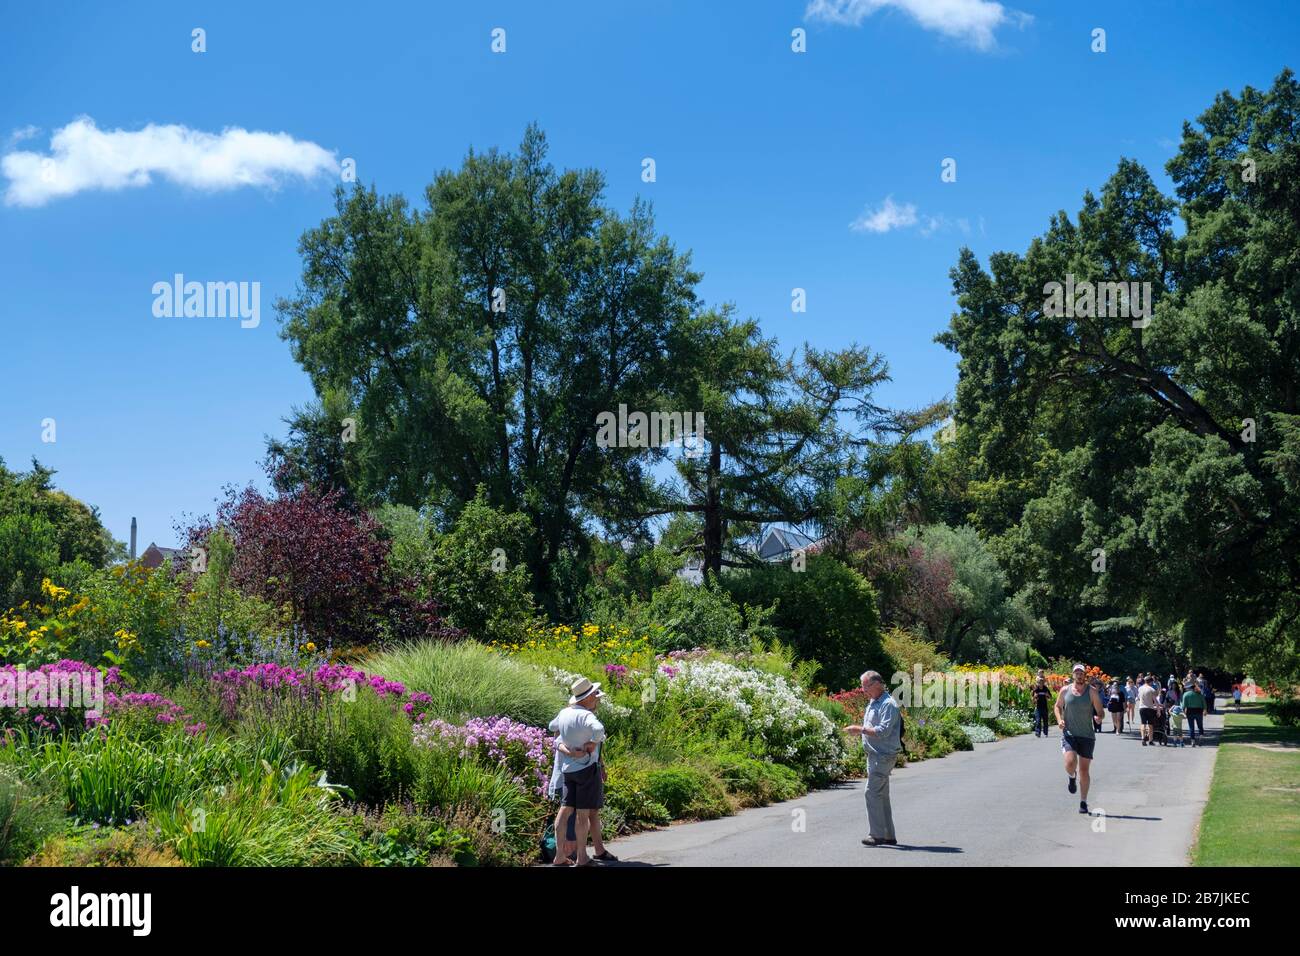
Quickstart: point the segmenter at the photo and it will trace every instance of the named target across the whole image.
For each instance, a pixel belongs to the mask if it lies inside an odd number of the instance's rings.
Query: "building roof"
[[[796,551],[802,549],[806,550],[818,543],[819,539],[814,539],[794,529],[782,528],[770,528],[760,541],[757,550],[758,557],[765,561],[777,561],[786,559]]]

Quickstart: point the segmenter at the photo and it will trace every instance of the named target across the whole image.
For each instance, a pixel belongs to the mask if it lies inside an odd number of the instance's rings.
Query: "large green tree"
[[[410,210],[405,200],[360,188],[338,195],[336,214],[304,235],[299,246],[304,264],[300,294],[279,304],[285,336],[324,402],[295,419],[295,442],[275,450],[304,473],[349,481],[364,504],[386,501],[433,509],[451,520],[482,485],[492,507],[526,513],[535,528],[526,558],[539,594],[555,596],[549,584],[561,552],[585,549],[583,526],[603,488],[638,489],[643,450],[597,448],[595,424],[598,414],[618,407],[656,409],[674,370],[675,329],[696,311],[695,274],[666,238],[656,234],[649,208],[639,203],[623,216],[602,204],[603,178],[593,170],[558,171],[547,162],[544,135],[530,127],[516,154],[471,152],[458,170],[440,173],[426,191],[427,210]],[[342,448],[343,424],[328,419],[343,412],[355,420],[355,448]]]
[[[756,322],[734,320],[728,308],[699,315],[682,329],[679,370],[671,397],[681,407],[705,414],[704,438],[690,453],[677,456],[673,477],[654,485],[640,518],[669,514],[687,517],[696,531],[676,550],[700,556],[705,580],[716,583],[724,567],[753,565],[753,561],[735,543],[771,523],[819,525],[833,514],[831,494],[837,480],[854,469],[852,452],[857,426],[875,426],[888,415],[870,401],[874,388],[889,377],[883,358],[858,345],[832,352],[804,347],[797,357],[782,355],[774,339],[763,337]]]
[[[34,460],[28,472],[9,471],[0,458],[0,605],[0,610],[38,595],[42,578],[54,575],[59,565],[79,561],[97,569],[126,554],[124,547],[113,539],[101,522],[98,511],[53,486],[54,471]]]
[[[1017,587],[1025,584],[1059,631],[1099,618],[1138,616],[1159,633],[1177,633],[1188,652],[1241,662],[1261,648],[1279,648],[1294,672],[1300,628],[1300,280],[1300,87],[1288,70],[1268,89],[1221,94],[1195,125],[1185,123],[1180,151],[1167,165],[1177,198],[1164,196],[1139,164],[1125,159],[1097,197],[1088,192],[1074,221],[1061,212],[1023,254],[996,253],[985,270],[967,249],[952,272],[959,309],[940,341],[961,355],[957,399],[958,443],[969,464],[968,498],[977,527],[991,536]],[[1049,291],[1072,276],[1075,282],[1149,282],[1155,308],[1148,324],[1116,308],[1058,310]]]

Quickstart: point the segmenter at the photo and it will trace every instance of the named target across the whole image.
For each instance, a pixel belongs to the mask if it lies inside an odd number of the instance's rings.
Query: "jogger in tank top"
[[[1079,813],[1088,814],[1087,800],[1090,784],[1090,767],[1095,745],[1095,727],[1105,714],[1100,696],[1087,680],[1085,666],[1076,663],[1072,672],[1072,681],[1061,688],[1055,704],[1055,716],[1062,733],[1064,762],[1068,777],[1067,789],[1071,793],[1076,792],[1076,773],[1080,800]]]

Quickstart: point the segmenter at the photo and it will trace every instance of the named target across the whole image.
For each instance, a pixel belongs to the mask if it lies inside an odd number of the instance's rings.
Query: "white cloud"
[[[935,214],[921,213],[913,203],[896,203],[891,195],[885,198],[878,208],[867,206],[859,217],[850,224],[850,229],[856,232],[883,234],[891,231],[915,227],[917,233],[925,239],[937,233],[947,233],[958,231],[968,236],[972,233],[972,225],[969,219],[964,217],[952,218],[942,213]],[[980,233],[984,234],[984,220],[980,216],[979,225]]]
[[[955,229],[966,235],[970,235],[971,229],[969,220],[965,218],[950,219],[945,214],[926,215],[920,229],[920,233],[924,238],[939,232],[949,232]]]
[[[40,128],[33,125],[29,125],[13,130],[10,134],[6,142],[6,147],[11,147],[22,141],[35,137],[41,132]]]
[[[5,194],[6,205],[37,206],[88,190],[115,190],[148,185],[157,177],[185,186],[210,192],[247,186],[275,187],[286,177],[308,178],[339,169],[333,154],[314,143],[295,139],[287,134],[226,128],[217,135],[179,125],[148,125],[139,131],[100,130],[90,117],[80,117],[52,134],[49,154],[26,151],[8,152],[0,161],[0,171],[9,181]]]
[[[996,30],[1005,25],[1024,26],[1033,19],[1029,14],[1009,9],[992,0],[810,0],[805,12],[805,19],[858,27],[868,17],[882,9],[891,8],[904,12],[924,28],[966,43],[984,52],[996,48]]]
[[[885,233],[895,229],[913,226],[918,221],[916,207],[908,202],[901,205],[894,203],[892,196],[888,196],[878,210],[872,211],[868,208],[849,226],[853,231],[879,233]]]

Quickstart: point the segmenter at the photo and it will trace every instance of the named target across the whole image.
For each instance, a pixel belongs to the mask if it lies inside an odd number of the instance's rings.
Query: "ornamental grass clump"
[[[430,695],[426,709],[429,716],[456,723],[475,717],[504,716],[532,726],[546,726],[568,697],[534,668],[473,642],[454,644],[431,641],[407,644],[385,652],[368,662],[371,669],[401,683],[411,691]]]

